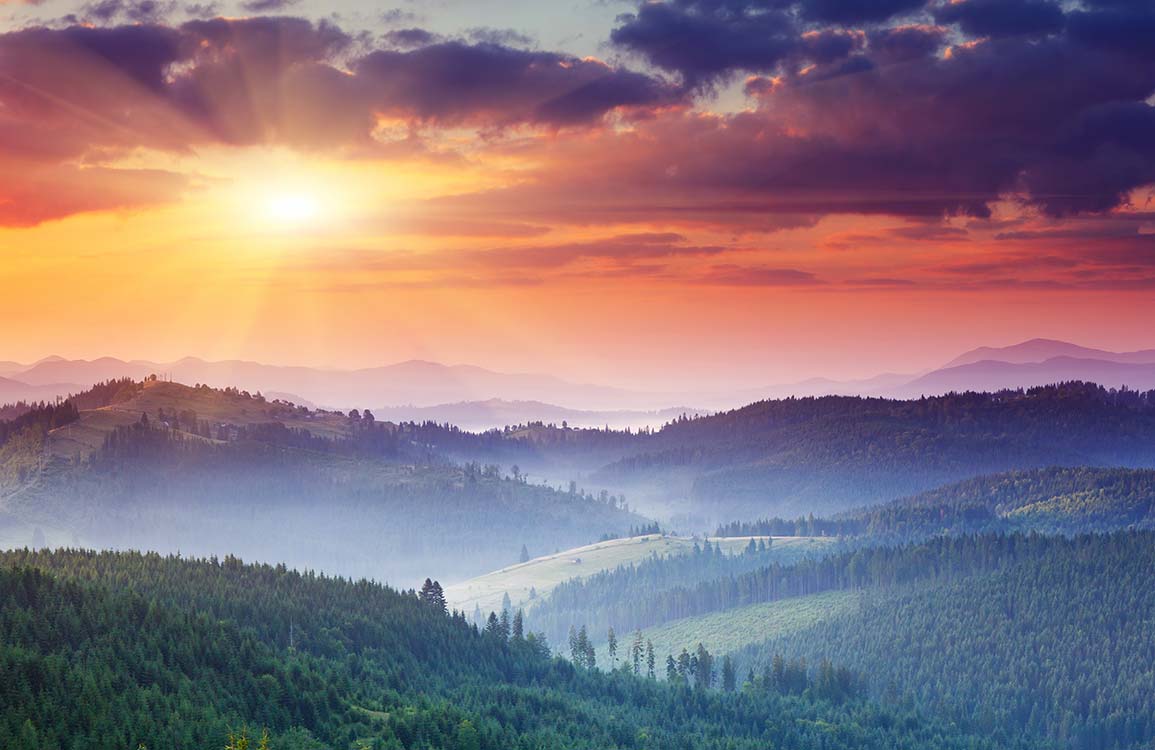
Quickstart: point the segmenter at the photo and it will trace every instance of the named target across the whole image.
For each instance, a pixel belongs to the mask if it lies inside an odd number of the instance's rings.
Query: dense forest
[[[238,559],[188,560],[151,554],[19,551],[0,555],[0,745],[10,750],[224,747],[230,733],[267,731],[272,750],[384,749],[517,750],[620,748],[742,750],[768,747],[849,749],[1028,748],[1044,744],[995,731],[978,735],[957,724],[941,724],[906,707],[889,708],[855,695],[758,688],[735,692],[673,684],[620,671],[608,674],[548,656],[544,642],[529,633],[471,626],[460,614],[449,614],[435,594],[394,591],[377,584],[242,564]]]
[[[1064,746],[1092,750],[1149,746],[1155,736],[1155,590],[1150,583],[1155,565],[1155,535],[1144,531],[1074,537],[978,537],[969,542],[972,552],[963,556],[1004,560],[992,573],[955,579],[936,577],[935,586],[922,585],[869,599],[862,610],[738,653],[739,666],[762,671],[778,652],[810,660],[827,659],[870,675],[879,694],[987,728],[1015,728],[1052,737]]]
[[[735,521],[717,526],[716,536],[749,536],[753,535],[849,537],[866,535],[875,540],[898,541],[920,539],[939,534],[1028,531],[1071,534],[1155,527],[1155,470],[1087,467],[1051,467],[976,477],[880,505],[842,512],[832,517],[818,518],[812,515],[795,519],[772,518],[755,521]]]
[[[990,530],[1036,530],[1051,533],[1078,533],[1133,528],[1155,528],[1155,471],[1084,467],[1053,467],[974,478],[872,508],[850,512],[826,522],[843,529],[855,528],[856,532],[888,537],[906,537]]]
[[[778,515],[825,514],[914,494],[952,481],[1003,471],[1051,466],[1155,466],[1155,393],[1109,390],[1093,384],[1068,384],[996,393],[969,393],[907,401],[851,397],[800,398],[761,402],[727,413],[678,421],[651,435],[639,436],[632,452],[598,472],[594,478],[639,497],[647,493],[689,497],[699,513],[723,521]]]
[[[1018,535],[979,537],[969,535],[933,538],[921,543],[896,546],[861,543],[845,548],[833,547],[828,555],[805,557],[799,560],[766,562],[760,555],[718,556],[717,564],[700,567],[704,571],[714,570],[718,575],[678,577],[678,571],[694,564],[674,557],[664,563],[629,566],[581,580],[574,579],[557,587],[548,600],[529,611],[530,623],[540,622],[552,632],[567,623],[587,625],[591,632],[604,632],[611,627],[623,633],[684,618],[754,604],[837,590],[889,589],[917,582],[942,582],[1002,569],[1052,541],[1050,537]],[[739,572],[749,564],[753,569]]]

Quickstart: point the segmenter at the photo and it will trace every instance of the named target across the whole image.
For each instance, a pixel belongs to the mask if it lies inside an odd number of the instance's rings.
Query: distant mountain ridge
[[[964,353],[944,365],[942,369],[951,368],[986,361],[996,361],[1014,364],[1040,363],[1058,357],[1100,360],[1119,363],[1136,364],[1155,364],[1155,348],[1130,352],[1116,352],[1086,347],[1057,340],[1041,338],[1035,338],[1015,345],[1003,347],[980,347]]]
[[[841,380],[820,377],[754,388],[676,392],[647,391],[567,380],[550,374],[498,372],[471,364],[449,365],[421,360],[353,370],[273,365],[243,360],[209,361],[190,356],[168,363],[103,357],[92,360],[70,360],[52,355],[30,365],[0,361],[0,403],[51,398],[79,391],[110,378],[128,377],[139,380],[153,374],[187,384],[199,383],[272,394],[300,403],[341,409],[368,408],[398,415],[399,419],[449,421],[468,429],[482,429],[532,421],[569,421],[577,425],[622,427],[660,424],[665,414],[731,409],[766,399],[844,395],[910,399],[959,392],[1026,388],[1075,380],[1099,383],[1109,388],[1155,389],[1155,349],[1114,352],[1052,339],[1038,338],[1003,347],[980,347],[961,354],[938,369],[915,374],[885,373],[868,378]]]
[[[208,361],[191,357],[167,363],[105,357],[94,360],[67,360],[49,358],[12,374],[13,379],[32,386],[59,384],[74,390],[113,378],[128,377],[138,380],[153,374],[188,384],[202,383],[215,387],[237,387],[245,390],[291,394],[313,403],[342,408],[392,406],[426,407],[459,402],[492,399],[538,401],[580,410],[659,409],[677,402],[668,395],[644,393],[609,386],[575,383],[550,375],[498,372],[471,365],[446,365],[417,359],[379,367],[350,370],[270,365],[244,360]]]

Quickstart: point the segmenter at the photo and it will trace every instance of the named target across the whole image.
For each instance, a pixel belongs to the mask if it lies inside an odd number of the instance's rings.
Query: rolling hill
[[[404,426],[307,409],[230,389],[222,390],[152,380],[141,383],[120,380],[101,388],[102,400],[83,393],[77,401],[89,404],[71,420],[28,424],[0,446],[0,537],[27,540],[37,526],[48,537],[93,546],[223,555],[240,548],[261,559],[384,580],[413,583],[431,574],[448,581],[482,573],[515,560],[523,544],[536,551],[573,546],[646,522],[623,509],[615,498],[561,492],[501,473],[496,466],[455,465],[416,439]]]
[[[686,499],[691,510],[708,521],[829,513],[902,497],[965,478],[1004,471],[1051,466],[1155,466],[1155,393],[1118,392],[1082,382],[1017,391],[959,394],[908,401],[843,397],[766,401],[721,414],[678,421],[657,432],[635,436],[620,448],[620,457],[593,473],[593,480],[627,493],[632,498]]]
[[[876,507],[847,512],[837,519],[853,523],[856,533],[890,536],[916,536],[945,533],[971,533],[983,531],[1037,531],[1047,533],[1072,533],[1155,528],[1155,470],[1078,467],[1051,467],[979,477],[952,484]]]

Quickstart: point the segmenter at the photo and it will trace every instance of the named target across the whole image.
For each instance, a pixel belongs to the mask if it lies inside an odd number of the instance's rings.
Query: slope
[[[224,747],[229,729],[267,727],[273,750],[372,749],[530,750],[534,748],[736,750],[773,747],[944,749],[1031,748],[1038,743],[1009,741],[997,732],[987,738],[858,699],[839,704],[770,692],[730,694],[670,688],[660,682],[582,670],[548,656],[537,638],[478,631],[432,602],[369,583],[325,578],[267,566],[246,566],[236,559],[197,561],[151,555],[74,552],[35,553],[0,553],[0,746],[13,750],[82,746],[94,750],[130,747]]]

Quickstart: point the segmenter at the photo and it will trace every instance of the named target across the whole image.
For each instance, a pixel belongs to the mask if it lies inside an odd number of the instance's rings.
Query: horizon
[[[985,339],[964,349],[954,350],[931,365],[927,357],[920,366],[905,369],[880,363],[878,368],[839,376],[823,371],[814,371],[791,380],[756,379],[743,383],[732,379],[725,384],[693,388],[657,387],[644,383],[632,385],[623,381],[598,381],[573,378],[564,373],[544,369],[505,370],[477,362],[455,362],[416,358],[345,367],[337,365],[310,364],[302,362],[277,362],[239,357],[213,358],[191,354],[165,359],[110,354],[70,357],[55,352],[28,359],[0,355],[0,359],[27,369],[48,361],[91,362],[114,360],[128,364],[141,363],[164,366],[189,361],[217,364],[237,363],[279,368],[293,368],[339,372],[355,372],[396,367],[412,364],[427,364],[448,368],[479,368],[499,375],[521,375],[554,378],[571,384],[607,387],[624,390],[649,390],[674,396],[731,388],[744,390],[771,387],[800,386],[812,381],[828,381],[846,383],[893,375],[913,378],[949,367],[953,360],[965,354],[984,349],[1005,349],[1040,342],[1068,345],[1118,354],[1155,350],[1155,342],[1145,345],[1141,343],[1120,348],[1049,337],[1036,336],[1007,343],[992,343]],[[6,376],[19,381],[19,372]],[[695,404],[679,404],[687,408],[698,408]]]

